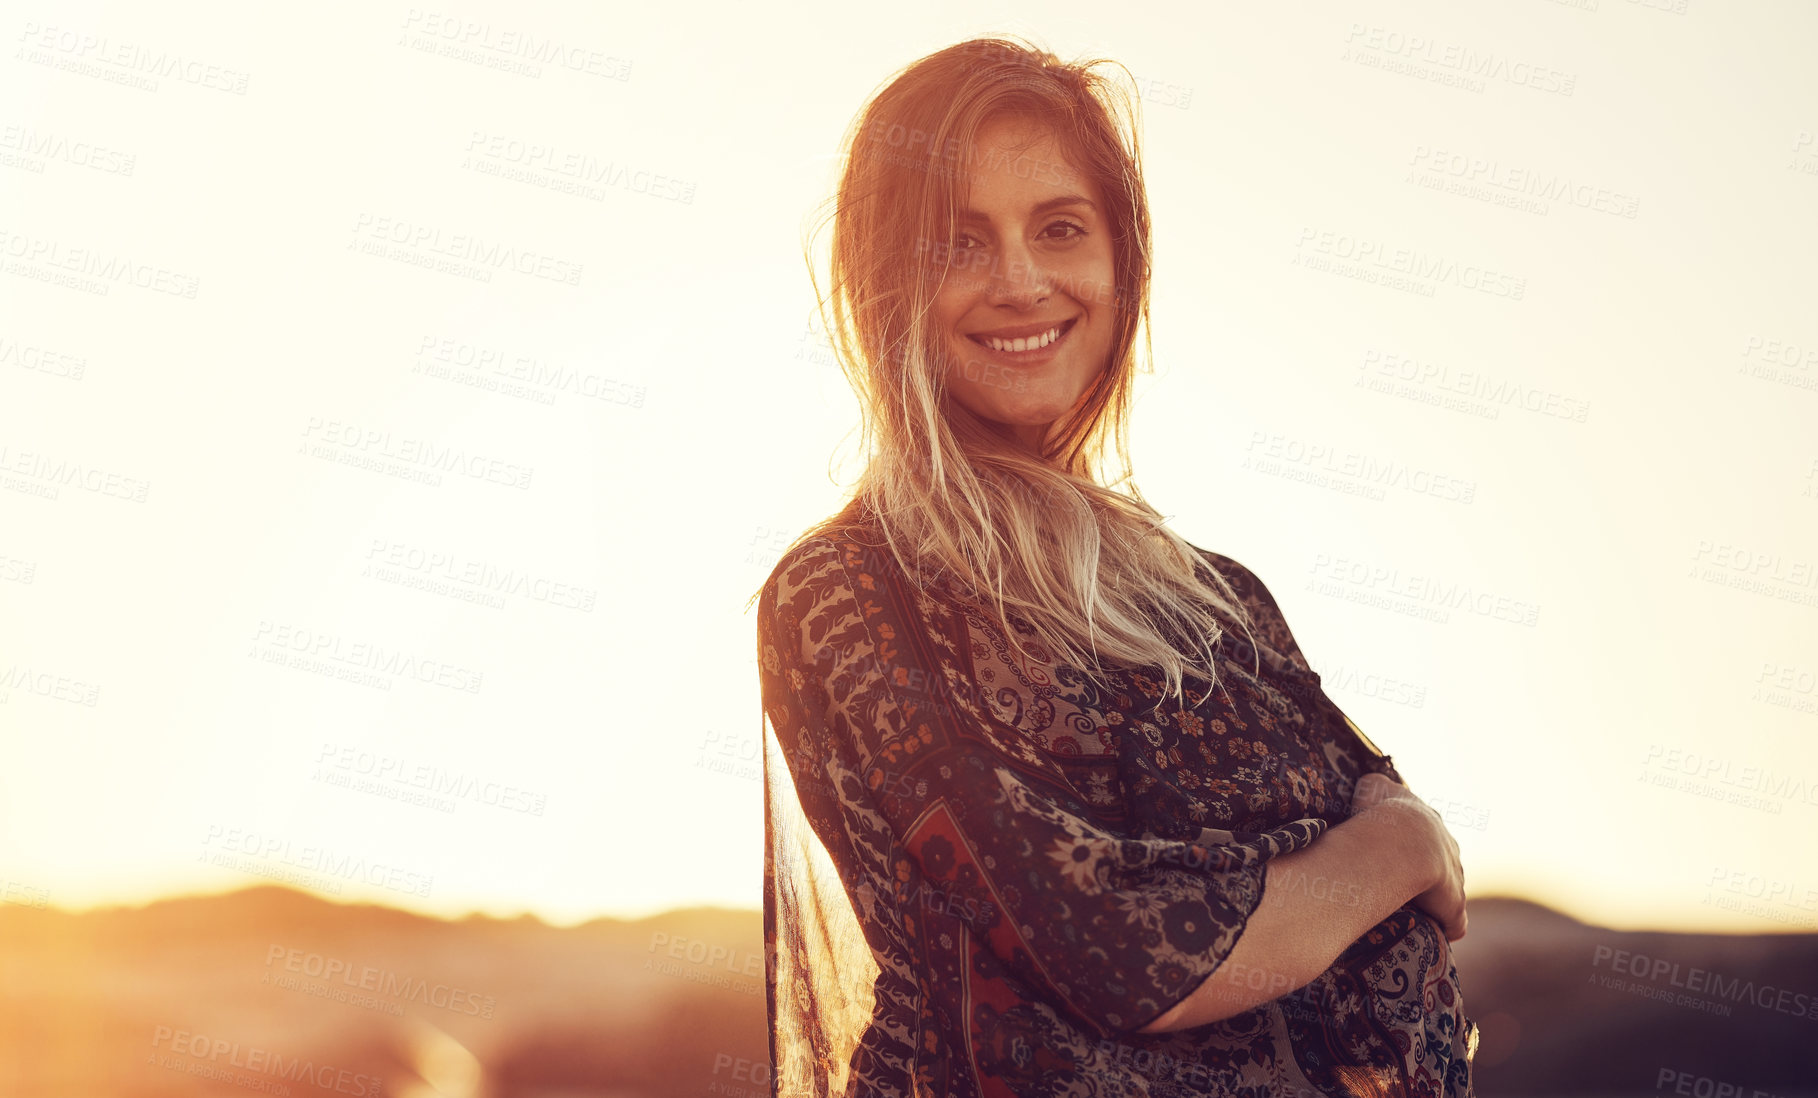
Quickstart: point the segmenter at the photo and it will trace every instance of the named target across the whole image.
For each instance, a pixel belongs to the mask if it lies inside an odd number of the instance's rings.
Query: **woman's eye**
[[[1043,231],[1043,236],[1053,241],[1062,242],[1070,242],[1086,234],[1084,227],[1069,221],[1062,220],[1052,224]],[[950,263],[967,259],[967,253],[984,246],[981,242],[967,234],[959,234],[950,240],[947,249]]]

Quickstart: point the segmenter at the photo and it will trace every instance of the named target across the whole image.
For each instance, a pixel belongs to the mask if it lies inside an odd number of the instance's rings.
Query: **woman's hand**
[[[1214,973],[1182,1000],[1137,1032],[1148,1034],[1172,1032],[1225,1020],[1309,985],[1364,934],[1403,907],[1417,904],[1454,941],[1465,931],[1462,880],[1457,850],[1437,813],[1397,782],[1371,774],[1356,789],[1350,815],[1307,845],[1268,860],[1262,897]]]
[[[1380,773],[1365,773],[1355,788],[1351,805],[1353,816],[1365,811],[1391,814],[1400,821],[1415,858],[1429,867],[1431,885],[1409,902],[1431,915],[1440,925],[1448,941],[1455,941],[1466,935],[1467,917],[1462,866],[1458,846],[1438,813],[1404,786]]]

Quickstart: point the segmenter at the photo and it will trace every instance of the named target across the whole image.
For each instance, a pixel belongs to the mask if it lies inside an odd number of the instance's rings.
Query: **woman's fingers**
[[[1379,773],[1371,772],[1363,775],[1354,788],[1351,801],[1351,809],[1353,813],[1397,797],[1412,797],[1407,787]]]
[[[1438,813],[1403,785],[1382,774],[1371,772],[1363,775],[1354,787],[1351,808],[1353,813],[1393,800],[1404,800],[1418,809],[1411,818],[1425,834],[1430,863],[1437,868],[1438,881],[1422,895],[1415,898],[1414,904],[1432,916],[1450,942],[1465,936],[1467,928],[1466,901],[1461,853],[1456,841]]]
[[[1467,925],[1467,898],[1465,893],[1462,863],[1456,843],[1447,832],[1451,853],[1452,873],[1451,885],[1455,906],[1455,914],[1448,924],[1447,933],[1448,941],[1455,941],[1465,936]]]

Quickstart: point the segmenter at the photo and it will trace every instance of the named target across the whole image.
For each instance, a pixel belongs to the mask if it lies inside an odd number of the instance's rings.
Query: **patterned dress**
[[[1305,847],[1348,816],[1351,792],[1363,772],[1397,772],[1324,694],[1264,584],[1235,560],[1199,550],[1241,595],[1252,627],[1227,629],[1219,646],[1219,684],[1188,676],[1186,705],[1163,701],[1160,669],[1093,676],[1047,657],[1017,616],[1029,657],[1009,645],[1002,623],[940,576],[906,573],[877,532],[850,527],[800,543],[777,564],[760,594],[757,633],[766,740],[766,920],[773,1094],[928,1096],[1242,1096],[1469,1096],[1476,1027],[1466,1016],[1447,940],[1431,916],[1405,905],[1366,933],[1310,984],[1221,1022],[1158,1035],[1136,1032],[1185,997],[1222,963],[1261,898],[1267,859]],[[1311,902],[1345,900],[1300,881]]]

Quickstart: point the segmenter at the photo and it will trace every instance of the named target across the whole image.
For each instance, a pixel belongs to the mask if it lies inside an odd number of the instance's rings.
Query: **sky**
[[[1519,893],[1604,925],[1770,933],[1818,927],[1818,279],[1818,78],[1808,60],[1818,15],[1803,5],[1616,0],[1460,6],[1410,2],[1177,5],[1119,12],[1077,3],[764,8],[533,3],[437,8],[330,3],[277,23],[246,24],[209,5],[64,4],[10,17],[0,80],[0,774],[0,901],[76,908],[285,881],[325,896],[445,915],[530,913],[554,922],[761,901],[760,715],[750,599],[796,533],[839,506],[857,470],[856,405],[815,324],[804,237],[835,184],[844,127],[894,71],[969,36],[1014,32],[1069,58],[1109,57],[1137,78],[1155,242],[1153,370],[1138,379],[1132,450],[1137,484],[1185,538],[1243,562],[1269,585],[1327,691],[1452,826],[1472,894]]]

